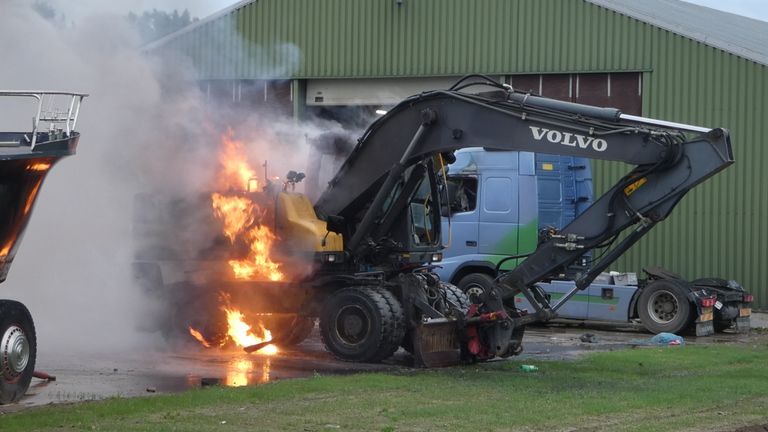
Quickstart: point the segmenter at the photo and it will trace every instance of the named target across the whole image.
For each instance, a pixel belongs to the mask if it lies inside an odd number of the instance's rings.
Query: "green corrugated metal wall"
[[[581,0],[404,0],[402,7],[392,0],[259,0],[164,42],[157,50],[179,50],[190,55],[202,79],[225,79],[267,77],[300,78],[337,78],[460,75],[468,73],[497,74],[644,71],[643,114],[668,120],[731,128],[737,164],[692,192],[672,216],[622,258],[617,267],[636,271],[643,265],[663,265],[688,277],[712,275],[738,279],[756,294],[760,308],[768,308],[768,289],[759,272],[768,259],[768,229],[761,218],[768,213],[768,176],[763,168],[768,159],[762,140],[768,133],[768,68]],[[599,164],[595,174],[598,191],[606,189],[626,168],[613,164]]]
[[[165,43],[162,49],[179,49],[191,55],[202,79],[289,76],[295,78],[327,78],[403,76],[523,73],[578,71],[646,70],[653,57],[651,48],[635,51],[636,44],[642,41],[649,27],[631,19],[602,9],[579,0],[407,0],[399,7],[394,0],[258,0],[218,19],[206,23]],[[300,52],[300,61],[292,64],[294,59],[286,44],[293,44]]]

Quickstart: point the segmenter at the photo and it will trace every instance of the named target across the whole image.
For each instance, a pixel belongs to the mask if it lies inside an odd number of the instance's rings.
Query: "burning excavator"
[[[561,102],[518,91],[482,76],[469,76],[447,90],[429,91],[406,99],[370,125],[315,205],[293,189],[304,176],[293,171],[282,183],[262,176],[236,156],[238,145],[230,134],[226,137],[221,166],[225,175],[216,192],[202,199],[220,232],[214,245],[191,257],[163,249],[167,241],[146,249],[134,267],[143,286],[171,305],[170,322],[184,324],[180,332],[208,347],[234,343],[255,350],[270,346],[287,347],[305,339],[317,318],[324,346],[337,358],[348,361],[379,362],[401,347],[412,353],[420,365],[437,366],[520,354],[526,324],[553,319],[559,308],[669,214],[688,191],[734,162],[728,131],[681,124],[622,114],[619,110]],[[493,287],[474,297],[475,305],[456,287],[442,281],[430,271],[442,258],[441,214],[447,195],[446,169],[455,150],[467,147],[558,154],[624,162],[634,166],[617,184],[560,232],[553,232],[513,270],[496,275]],[[554,305],[537,283],[554,278],[587,253],[598,248],[608,248],[576,281],[575,288]],[[183,234],[192,206],[178,202],[170,214],[150,197],[142,197],[140,232],[153,233],[151,220],[168,219]],[[242,343],[231,334],[236,325],[255,337]],[[535,310],[518,310],[514,297],[522,293]],[[475,86],[491,91],[468,93]]]
[[[0,282],[4,282],[16,254],[42,184],[49,171],[61,158],[74,154],[80,137],[75,130],[81,103],[87,95],[80,93],[32,91],[0,91],[0,100],[16,102],[28,100],[35,103],[32,130],[19,132],[0,132]],[[28,309],[20,302],[0,299],[0,404],[15,402],[24,395],[33,377],[37,351],[37,343],[34,323]]]

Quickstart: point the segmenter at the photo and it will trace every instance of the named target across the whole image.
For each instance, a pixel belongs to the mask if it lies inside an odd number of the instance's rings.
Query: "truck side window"
[[[477,203],[477,187],[478,183],[477,178],[471,177],[448,177],[448,190],[449,208],[451,213],[457,213],[470,212],[475,210]],[[448,216],[446,213],[442,216]]]

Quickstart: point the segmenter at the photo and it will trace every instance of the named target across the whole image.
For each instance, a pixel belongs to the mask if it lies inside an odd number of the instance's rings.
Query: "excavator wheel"
[[[280,347],[291,347],[299,344],[305,340],[311,333],[315,325],[315,319],[310,317],[306,317],[295,315],[270,321],[270,328],[274,329],[272,333],[273,338]]]
[[[32,318],[27,308],[19,302],[7,300],[0,300],[0,404],[6,404],[18,401],[26,392],[29,387],[34,371],[36,356],[36,333]]]
[[[320,331],[324,345],[334,356],[343,361],[360,362],[379,362],[391,356],[401,344],[405,331],[405,321],[403,309],[399,301],[391,292],[379,287],[350,287],[336,291],[325,301],[320,314]]]
[[[469,296],[457,286],[449,283],[444,282],[440,282],[441,291],[445,293],[446,299],[459,306],[464,315],[466,315],[466,313],[469,309],[471,302]],[[443,313],[448,312],[446,311],[442,311]]]

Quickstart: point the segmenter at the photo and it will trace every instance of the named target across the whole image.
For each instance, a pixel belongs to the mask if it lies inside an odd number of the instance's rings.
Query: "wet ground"
[[[271,381],[307,376],[407,369],[413,367],[413,361],[409,354],[401,350],[384,364],[363,364],[342,362],[335,359],[324,350],[316,331],[311,337],[292,351],[283,350],[274,356],[210,350],[198,350],[183,352],[135,352],[102,354],[50,353],[42,349],[38,357],[37,368],[57,377],[56,382],[34,379],[26,397],[16,405],[0,406],[0,413],[16,411],[34,406],[102,399],[112,397],[128,397],[177,392],[208,385],[255,385]],[[554,324],[547,327],[535,327],[527,329],[524,341],[525,352],[515,359],[527,359],[531,362],[547,359],[571,359],[588,352],[626,348],[648,339],[652,336],[638,328],[629,327],[616,329],[611,327]],[[748,341],[748,336],[727,333],[705,338],[686,337],[686,344],[710,344]],[[581,337],[586,334],[594,335],[588,338],[592,342],[582,342]]]

